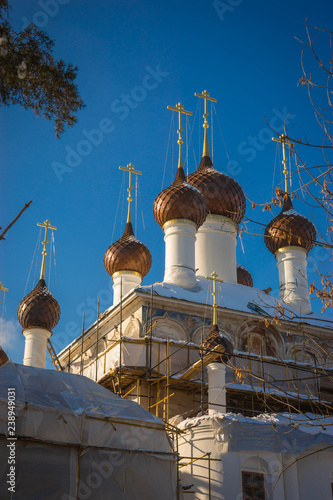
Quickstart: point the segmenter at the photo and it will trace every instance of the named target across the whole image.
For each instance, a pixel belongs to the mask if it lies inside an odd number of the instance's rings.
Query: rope
[[[125,176],[125,172],[123,172],[121,187],[120,186],[118,201],[117,205],[116,214],[114,221],[113,232],[112,230],[111,244],[114,240],[114,234],[117,220],[119,208],[120,201],[124,184]]]
[[[201,136],[201,125],[200,120],[198,120],[199,130],[199,150],[198,155],[199,153],[199,159],[200,157],[200,152]],[[201,100],[202,99],[198,98],[199,104],[199,114],[201,114]]]
[[[275,159],[274,164],[273,178],[272,183],[272,197],[271,195],[272,199],[275,195],[275,193],[274,188],[275,184],[276,166],[277,160],[278,144],[276,143]]]
[[[170,125],[168,141],[166,155],[164,167],[162,181],[161,188],[161,192],[163,189],[165,176],[167,161],[169,149],[170,140],[171,136],[172,128],[173,130],[174,113],[172,113],[170,121]]]
[[[40,228],[38,236],[36,242],[36,244],[30,268],[24,292],[23,297],[24,295],[25,297],[28,284],[30,277],[31,272],[37,249],[37,248],[39,245],[41,237],[41,232],[42,228]],[[36,267],[37,265],[37,260],[36,262]],[[35,268],[35,272],[36,274],[36,270]],[[35,282],[35,278],[34,276],[34,280]]]
[[[147,241],[146,231],[144,219],[144,214],[142,206],[142,201],[140,187],[140,186],[138,181],[138,189],[139,195],[140,205],[142,220],[143,227],[144,233],[144,238],[145,244],[148,248]]]
[[[213,103],[211,101],[211,139],[212,155],[212,160],[214,163],[214,150],[213,133],[213,116],[212,107]]]
[[[173,181],[174,177],[174,151],[175,141],[172,141],[172,145],[171,160],[171,178]],[[172,122],[172,134],[171,132],[172,138],[174,135],[174,119]],[[173,113],[172,113],[173,115],[175,114]]]
[[[215,113],[218,125],[218,126],[221,136],[224,146],[228,160],[228,164],[231,165],[230,159],[226,146],[224,138],[218,117],[215,107],[215,106],[212,102],[212,106]]]
[[[49,261],[49,271],[48,284],[50,290],[51,282],[51,269],[52,251],[52,245],[53,229],[52,231],[50,240],[50,244]]]
[[[135,235],[137,232],[137,208],[138,202],[137,204],[138,190],[138,175],[136,175],[135,178]]]
[[[189,140],[189,144],[193,143],[192,144],[193,152],[195,164],[195,168],[197,168],[197,163],[196,158],[193,141],[192,140],[192,136],[194,128],[196,118],[199,106],[199,103],[200,99],[198,99],[197,107],[196,110],[191,131]],[[189,147],[188,146],[186,153],[185,163],[186,161],[188,162],[189,151]]]
[[[121,200],[122,200],[121,207],[120,227],[123,228],[124,226],[123,222],[124,220],[124,202],[126,198],[125,191],[125,181],[122,185],[122,189],[123,189]],[[125,176],[125,172],[124,171],[123,176]]]
[[[188,115],[184,115],[186,116],[185,128],[186,140],[185,138],[186,150],[186,155],[185,159],[186,169],[186,175],[187,177],[189,173],[188,162],[188,153],[187,155],[188,149],[188,136],[189,122]]]
[[[289,174],[290,190],[292,193],[292,168],[291,155],[291,151],[289,154]]]
[[[8,347],[7,330],[7,324],[5,320],[6,316],[6,293],[4,290],[3,295],[2,308],[1,334],[4,332],[4,348],[6,351]]]
[[[54,260],[55,277],[56,287],[56,297],[58,300],[58,282],[57,278],[56,261],[55,244],[54,236],[54,232],[52,229],[52,244]]]

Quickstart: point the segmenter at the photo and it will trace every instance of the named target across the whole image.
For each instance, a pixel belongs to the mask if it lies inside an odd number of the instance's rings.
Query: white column
[[[192,289],[196,286],[195,263],[195,245],[197,225],[191,221],[183,219],[175,219],[167,222],[163,227],[165,246],[165,268],[164,281],[168,282],[187,289]]]
[[[226,367],[223,363],[219,363],[215,362],[210,364],[207,366],[208,380],[208,412],[210,416],[216,413],[226,413],[226,391],[225,387]]]
[[[30,328],[24,329],[22,333],[25,337],[25,347],[23,363],[24,365],[39,368],[45,368],[46,358],[46,348],[48,339],[53,333],[43,328],[37,327],[32,327]]]
[[[289,246],[280,249],[275,253],[279,275],[279,296],[288,304],[302,314],[307,314],[311,313],[311,308],[309,296],[307,277],[307,251],[301,247],[295,246]]]
[[[113,306],[119,303],[122,297],[123,297],[128,293],[141,284],[142,280],[142,275],[134,271],[120,271],[113,274],[112,278],[113,282]]]
[[[227,217],[216,215],[208,215],[203,225],[198,229],[195,247],[195,268],[198,269],[197,275],[204,276],[209,276],[215,270],[218,277],[224,281],[237,283],[236,258],[236,241],[238,230],[238,225]]]

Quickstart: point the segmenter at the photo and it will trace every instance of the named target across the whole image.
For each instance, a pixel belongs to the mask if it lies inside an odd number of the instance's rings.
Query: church
[[[152,461],[152,474],[173,485],[159,498],[208,500],[312,500],[319,495],[322,500],[331,500],[333,489],[333,445],[332,416],[333,388],[331,367],[333,350],[332,324],[324,316],[312,312],[307,275],[307,256],[316,243],[316,230],[312,222],[294,209],[288,183],[286,151],[293,146],[286,135],[276,137],[282,148],[285,185],[279,196],[280,212],[265,228],[264,243],[276,259],[279,281],[279,298],[273,297],[270,289],[257,289],[250,273],[236,262],[236,248],[240,224],[246,211],[246,199],[240,184],[215,168],[211,160],[208,135],[208,101],[217,102],[205,91],[195,96],[204,101],[204,135],[202,159],[196,171],[185,176],[182,155],[182,115],[191,115],[180,103],[169,109],[178,114],[178,169],[173,183],[156,196],[153,208],[154,218],[163,230],[165,246],[164,276],[160,282],[145,286],[140,284],[151,268],[152,256],[148,248],[135,237],[131,220],[132,176],[142,174],[131,163],[122,168],[129,176],[127,220],[122,237],[105,250],[104,265],[113,282],[113,304],[105,311],[60,353],[54,353],[50,338],[60,318],[60,306],[46,286],[43,268],[39,284],[19,303],[18,316],[26,341],[23,365],[40,369],[45,367],[46,350],[50,353],[57,371],[52,377],[85,376],[96,386],[94,404],[98,405],[99,389],[110,391],[116,405],[134,403],[144,422],[143,427],[153,427],[155,435],[149,437],[150,455],[164,456],[170,471]],[[138,457],[142,445],[137,435],[132,444],[138,455],[130,468],[134,485],[131,493],[115,491],[113,498],[154,498],[148,481],[145,493],[137,473],[143,463]],[[119,411],[119,426],[130,420],[131,406]],[[105,494],[96,487],[91,498],[106,498]],[[51,225],[45,220],[45,243]],[[136,481],[142,492],[134,495]],[[169,437],[155,437],[166,431]],[[121,472],[126,475],[125,464]]]

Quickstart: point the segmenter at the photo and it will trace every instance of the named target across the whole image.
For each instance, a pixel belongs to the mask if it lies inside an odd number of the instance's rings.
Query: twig
[[[12,221],[2,233],[0,236],[0,240],[4,240],[5,239],[4,236],[5,234],[10,228],[19,218],[22,214],[29,206],[32,203],[32,199],[30,202],[26,203],[24,207],[19,213],[16,218]]]

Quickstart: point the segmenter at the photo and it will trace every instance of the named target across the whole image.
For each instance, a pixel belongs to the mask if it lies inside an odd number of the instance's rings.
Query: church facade
[[[331,373],[333,351],[332,324],[319,315],[312,313],[307,276],[307,257],[316,242],[316,229],[309,220],[295,211],[288,185],[288,175],[284,153],[285,191],[280,193],[281,211],[266,227],[264,237],[267,248],[276,258],[279,275],[279,299],[270,295],[270,289],[262,290],[255,287],[250,273],[236,263],[236,247],[239,225],[245,215],[246,201],[241,185],[215,168],[209,155],[207,101],[216,101],[205,91],[198,95],[205,103],[203,155],[198,170],[185,177],[182,160],[182,115],[189,114],[180,103],[171,109],[179,114],[178,144],[179,148],[178,167],[174,182],[156,197],[153,208],[155,220],[163,228],[165,244],[164,281],[141,287],[142,280],[150,270],[152,259],[149,249],[136,238],[131,221],[132,175],[141,175],[130,163],[125,169],[129,174],[128,216],[123,236],[106,250],[103,264],[113,280],[114,299],[112,306],[99,316],[97,320],[56,356],[56,368],[72,373],[84,375],[125,399],[137,402],[146,410],[164,420],[173,439],[179,467],[178,498],[208,499],[313,499],[314,491],[321,487],[321,498],[331,499],[333,484],[332,436],[330,432],[333,396]],[[51,301],[50,310],[38,325],[29,312],[30,304],[41,291],[35,289],[33,297],[27,296],[19,306],[19,317],[27,339],[26,358],[34,357],[37,349],[35,340],[44,328],[43,353],[46,348],[47,336],[58,319],[56,304]],[[310,469],[315,462],[320,479],[307,487]],[[282,134],[278,139],[284,151],[289,144],[288,138]]]

